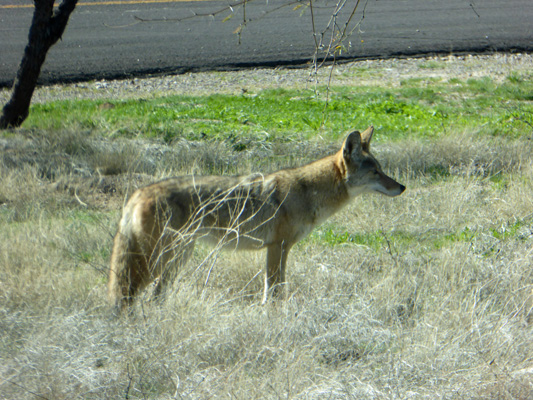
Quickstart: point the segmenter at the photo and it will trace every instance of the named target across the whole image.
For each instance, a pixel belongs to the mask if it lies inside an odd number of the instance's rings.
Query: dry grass
[[[72,140],[69,153],[59,152],[54,142],[25,134],[14,136],[0,159],[0,399],[103,399],[116,398],[199,399],[210,398],[247,399],[259,398],[346,399],[533,399],[533,146],[526,140],[481,139],[470,133],[433,141],[390,144],[376,148],[376,155],[408,189],[400,198],[362,197],[293,249],[288,263],[289,299],[260,306],[264,254],[223,252],[197,270],[210,249],[200,246],[165,302],[155,305],[147,295],[138,301],[131,317],[113,318],[105,301],[106,271],[110,248],[124,195],[135,187],[159,177],[182,172],[228,173],[270,169],[305,162],[330,146],[321,142],[254,149],[247,153],[234,153],[221,142],[196,147],[186,142],[169,146],[136,142],[105,143],[62,132],[55,143]],[[380,238],[373,245],[322,241],[322,232],[330,228]],[[214,267],[206,284],[209,266]],[[39,156],[29,157],[37,147]]]

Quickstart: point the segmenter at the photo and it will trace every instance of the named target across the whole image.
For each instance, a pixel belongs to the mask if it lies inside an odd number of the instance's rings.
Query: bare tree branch
[[[0,129],[20,126],[28,116],[31,100],[40,72],[48,51],[62,36],[66,27],[69,17],[74,10],[78,0],[63,0],[57,10],[53,13],[54,0],[34,0],[35,7],[27,45],[13,86],[12,97],[4,107],[0,121]]]

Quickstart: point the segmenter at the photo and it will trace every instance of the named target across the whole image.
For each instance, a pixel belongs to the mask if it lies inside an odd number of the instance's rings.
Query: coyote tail
[[[143,254],[132,230],[131,220],[126,213],[122,219],[117,234],[115,235],[110,265],[108,287],[108,298],[110,303],[116,310],[120,310],[131,303],[135,295],[147,284],[149,272],[148,271],[147,261]]]

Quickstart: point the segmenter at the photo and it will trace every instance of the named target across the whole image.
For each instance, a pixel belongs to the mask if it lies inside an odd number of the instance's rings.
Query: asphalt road
[[[106,78],[123,78],[149,74],[182,72],[192,70],[225,69],[305,63],[312,59],[315,49],[315,40],[323,37],[327,45],[332,31],[327,27],[335,7],[336,1],[313,0],[314,34],[310,8],[305,5],[305,0],[298,2],[287,0],[255,0],[244,6],[223,1],[143,0],[81,0],[71,17],[63,39],[50,50],[41,74],[41,83],[47,83]],[[533,51],[533,0],[361,0],[348,28],[353,33],[338,56],[347,59],[418,55],[431,53],[513,51]],[[11,86],[23,53],[33,12],[32,2],[28,0],[3,0],[0,4],[0,86]],[[347,6],[338,13],[337,26],[343,27],[357,0],[348,0]]]

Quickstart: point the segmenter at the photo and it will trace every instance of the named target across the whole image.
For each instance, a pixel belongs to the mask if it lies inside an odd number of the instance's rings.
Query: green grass
[[[424,69],[444,69],[446,66],[445,62],[439,61],[430,60],[422,64],[420,64],[419,68]]]
[[[418,253],[424,254],[460,243],[469,244],[480,241],[495,240],[501,243],[510,242],[517,240],[524,240],[531,226],[531,221],[519,220],[506,221],[498,225],[494,225],[481,229],[472,228],[464,225],[455,230],[437,230],[420,234],[414,232],[395,230],[388,232],[382,230],[369,232],[354,232],[349,229],[327,223],[313,231],[309,236],[301,242],[304,247],[310,244],[335,247],[340,246],[365,246],[376,252],[389,251],[393,250],[403,252],[416,248]],[[486,252],[483,256],[488,256]]]
[[[372,124],[376,127],[380,140],[397,140],[407,137],[424,138],[441,136],[449,130],[476,130],[493,135],[523,135],[523,127],[533,122],[533,81],[515,74],[501,84],[496,84],[489,78],[444,82],[437,80],[407,80],[397,89],[369,87],[331,87],[329,100],[311,90],[265,90],[251,95],[169,96],[146,99],[133,99],[111,102],[83,100],[56,101],[33,105],[25,127],[32,129],[81,129],[107,136],[144,137],[161,138],[168,142],[181,137],[191,140],[208,139],[238,141],[245,139],[273,141],[304,139],[327,133],[329,139],[338,139],[348,130],[356,127],[360,129]]]
[[[396,231],[387,233],[382,231],[363,233],[355,233],[338,226],[330,228],[328,223],[327,225],[313,231],[307,240],[315,244],[319,244],[331,246],[348,245],[352,245],[365,246],[376,251],[380,251],[392,244],[396,247],[405,247],[414,242],[417,238],[409,233]]]

